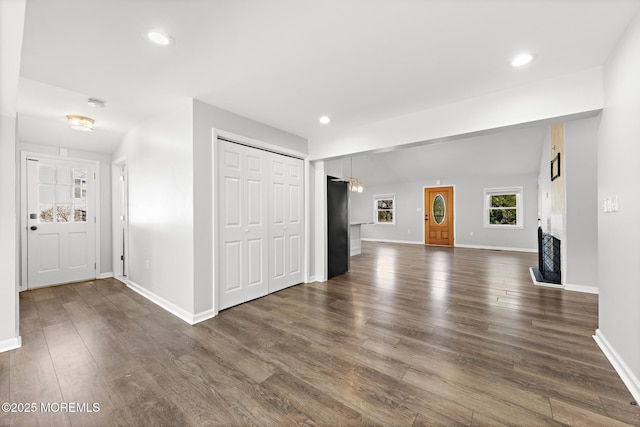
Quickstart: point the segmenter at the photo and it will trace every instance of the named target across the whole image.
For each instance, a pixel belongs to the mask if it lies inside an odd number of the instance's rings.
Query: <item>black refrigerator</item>
[[[350,253],[349,230],[349,210],[348,183],[338,178],[327,176],[327,207],[328,239],[328,279],[345,273],[349,270]]]

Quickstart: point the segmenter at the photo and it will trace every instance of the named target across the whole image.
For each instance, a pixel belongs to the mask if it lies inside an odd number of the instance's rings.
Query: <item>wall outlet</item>
[[[474,236],[474,232],[472,230],[470,233],[471,238],[472,237]]]
[[[150,261],[148,259],[146,260],[145,261],[145,265],[146,269],[149,269],[150,265]]]
[[[610,197],[605,197],[603,200],[603,212],[606,213],[618,212],[619,207],[618,202],[618,196],[612,196]]]

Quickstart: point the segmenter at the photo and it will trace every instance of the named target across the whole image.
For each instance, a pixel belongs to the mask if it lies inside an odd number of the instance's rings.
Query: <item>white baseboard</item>
[[[179,318],[191,325],[195,324],[213,317],[217,314],[213,309],[204,311],[200,313],[194,314],[187,311],[170,302],[130,280],[127,280],[126,286],[128,287]]]
[[[218,314],[217,313],[214,309],[210,309],[199,313],[196,313],[193,317],[193,322],[187,322],[192,325],[196,324],[214,317]]]
[[[0,353],[7,351],[16,349],[21,347],[22,345],[21,340],[21,336],[20,336],[6,340],[0,342]]]
[[[423,242],[415,241],[394,240],[388,239],[363,238],[360,240],[365,241],[374,242],[393,243],[408,244],[421,245],[425,244]]]
[[[635,401],[640,402],[640,379],[636,376],[634,374],[624,361],[613,348],[600,330],[597,328],[596,333],[593,337],[596,342],[629,390]]]
[[[100,273],[98,277],[99,279],[103,279],[115,277],[113,276],[113,272],[107,272],[105,273]]]
[[[537,248],[523,248],[511,247],[489,246],[480,245],[458,244],[454,244],[455,247],[475,249],[491,250],[508,251],[520,252],[537,253]]]
[[[599,294],[599,287],[570,284],[564,284],[564,289],[568,291],[572,291],[586,293],[595,294]]]
[[[126,285],[128,284],[127,277],[125,276],[114,276],[113,278],[121,282]]]

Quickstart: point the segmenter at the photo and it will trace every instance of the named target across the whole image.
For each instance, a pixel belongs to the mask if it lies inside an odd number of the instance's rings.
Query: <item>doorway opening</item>
[[[22,152],[21,195],[22,228],[21,243],[22,275],[20,291],[71,282],[96,279],[99,269],[99,181],[98,176],[99,162],[66,157]]]
[[[129,250],[128,239],[128,178],[126,160],[120,159],[112,163],[112,226],[113,234],[112,238],[113,256],[113,277],[126,284],[129,270],[128,265],[128,254]]]

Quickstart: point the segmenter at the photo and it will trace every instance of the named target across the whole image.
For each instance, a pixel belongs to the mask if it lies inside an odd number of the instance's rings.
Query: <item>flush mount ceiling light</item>
[[[164,46],[174,45],[174,39],[167,33],[161,30],[154,29],[146,31],[146,37],[157,45]]]
[[[323,116],[319,118],[319,122],[324,125],[329,124],[331,121],[330,117],[326,116]]]
[[[95,98],[89,98],[87,102],[89,106],[93,107],[104,108],[105,106],[105,101],[101,99]]]
[[[533,58],[532,54],[524,53],[517,56],[512,60],[511,65],[514,67],[520,67],[525,65],[531,62]]]
[[[66,116],[69,126],[73,129],[81,131],[93,131],[94,119],[85,116],[77,115],[68,115]]]

